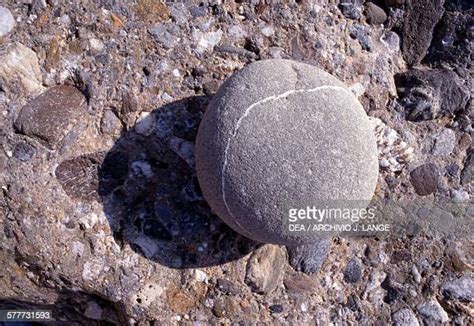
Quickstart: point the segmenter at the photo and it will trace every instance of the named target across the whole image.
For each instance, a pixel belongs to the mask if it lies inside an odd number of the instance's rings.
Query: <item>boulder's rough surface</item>
[[[315,234],[300,236],[290,234],[284,230],[284,210],[303,201],[315,203],[322,200],[370,200],[374,191],[378,174],[377,150],[375,138],[369,121],[362,106],[340,81],[316,67],[288,60],[267,60],[250,64],[227,80],[210,103],[199,129],[196,145],[196,160],[198,176],[205,197],[216,213],[227,223],[238,232],[257,241],[284,244],[297,244],[315,242]]]
[[[76,88],[71,86],[63,85],[54,87],[45,92],[23,107],[15,123],[17,130],[26,135],[31,137],[35,137],[45,142],[48,146],[53,147],[59,143],[76,124],[81,116],[86,113],[86,99],[82,93]]]

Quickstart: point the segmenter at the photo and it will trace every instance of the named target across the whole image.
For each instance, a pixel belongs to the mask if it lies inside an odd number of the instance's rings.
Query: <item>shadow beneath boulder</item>
[[[193,146],[200,121],[210,98],[205,96],[188,98],[168,104],[156,110],[137,122],[133,128],[123,134],[113,147],[105,156],[98,170],[99,195],[116,241],[123,246],[126,242],[136,251],[148,258],[168,267],[179,268],[202,267],[216,265],[237,259],[253,250],[258,244],[238,234],[225,225],[217,216],[213,215],[202,195],[196,175],[193,152]]]

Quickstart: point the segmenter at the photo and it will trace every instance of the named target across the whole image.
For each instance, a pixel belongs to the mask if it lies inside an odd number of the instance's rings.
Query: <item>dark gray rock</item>
[[[416,65],[424,58],[430,45],[433,35],[433,31],[436,25],[443,15],[444,11],[444,0],[412,0],[407,2],[406,14],[404,20],[402,40],[402,51],[405,61],[410,65]]]
[[[367,22],[372,25],[379,25],[384,23],[387,19],[387,15],[384,10],[372,2],[367,2],[365,5],[365,14],[367,18]]]
[[[467,157],[466,161],[465,162],[464,167],[461,174],[461,182],[464,186],[470,183],[474,180],[474,151],[471,150]]]
[[[362,273],[361,269],[361,265],[358,259],[354,257],[348,263],[344,271],[343,276],[344,281],[348,283],[355,283],[359,281],[361,277]]]
[[[329,240],[321,240],[320,242],[313,244],[299,246],[292,248],[288,247],[289,261],[290,265],[297,271],[300,271],[306,273],[312,273],[316,272],[320,269],[326,258],[330,249],[331,241]]]
[[[282,313],[284,310],[284,309],[283,305],[279,304],[274,304],[269,307],[270,311],[274,314]]]
[[[410,180],[417,194],[421,196],[426,196],[433,193],[437,191],[438,187],[439,179],[439,174],[437,166],[433,163],[427,163],[419,166],[410,172]]]
[[[471,3],[470,9],[461,7],[449,8],[456,2],[452,1],[446,5],[447,9],[441,20],[436,26],[428,53],[424,60],[431,65],[442,67],[447,64],[457,68],[455,70],[467,79],[472,68],[471,68],[474,49],[471,45],[474,40],[473,15],[474,10]]]
[[[31,145],[25,142],[20,142],[15,145],[13,152],[13,156],[19,160],[23,162],[26,162],[30,160],[34,156],[36,152],[35,148]]]
[[[394,76],[398,94],[400,98],[400,102],[406,110],[406,119],[413,121],[429,120],[445,116],[451,116],[464,109],[469,98],[469,94],[459,78],[454,72],[446,69],[434,70],[425,70],[413,69],[408,71]]]
[[[405,2],[405,0],[385,0],[385,5],[388,7],[393,7],[402,6]]]
[[[352,37],[358,40],[363,50],[370,51],[372,50],[373,44],[371,39],[367,32],[367,30],[365,26],[357,24],[355,24],[350,27],[349,34]]]
[[[284,219],[289,217],[281,212],[288,211],[288,205],[298,205],[295,200],[319,201],[327,199],[336,200],[371,200],[377,180],[378,163],[375,139],[371,126],[362,106],[340,81],[315,67],[287,60],[264,60],[251,64],[228,79],[211,101],[200,126],[196,142],[196,170],[204,196],[217,215],[236,231],[257,241],[283,244],[293,246],[317,241],[321,238],[316,234],[301,234],[285,232]]]
[[[346,18],[353,19],[358,19],[360,16],[363,10],[363,4],[365,0],[340,0],[339,7],[342,13]]]
[[[71,130],[86,113],[86,99],[80,91],[71,86],[64,85],[52,87],[48,90],[23,107],[18,117],[15,122],[15,126],[18,131],[28,136],[37,138],[50,147],[55,147]]]

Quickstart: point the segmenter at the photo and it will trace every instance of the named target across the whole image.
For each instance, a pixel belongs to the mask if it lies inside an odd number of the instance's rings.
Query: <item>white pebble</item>
[[[198,269],[196,269],[195,272],[195,277],[198,282],[207,282],[208,278],[208,275],[204,272]]]
[[[174,69],[172,72],[172,75],[175,77],[180,77],[181,75],[178,69]]]
[[[0,37],[2,37],[6,35],[12,31],[15,25],[15,20],[9,9],[6,8],[2,6],[0,6]]]
[[[452,191],[451,189],[451,196],[454,202],[458,203],[467,202],[470,200],[470,196],[468,192],[464,190],[457,190],[453,189]]]
[[[95,38],[91,38],[93,39],[90,39],[90,43],[91,49],[97,52],[101,52],[104,48],[105,47],[104,43],[100,40]]]
[[[267,37],[269,37],[273,35],[274,33],[274,29],[272,27],[268,26],[265,27],[261,29],[261,33]]]

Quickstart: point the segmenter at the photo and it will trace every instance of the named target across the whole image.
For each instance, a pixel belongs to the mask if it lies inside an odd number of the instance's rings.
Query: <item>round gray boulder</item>
[[[305,204],[319,203],[323,200],[346,201],[361,201],[367,205],[374,193],[378,175],[378,164],[376,142],[370,123],[362,106],[342,82],[329,74],[313,66],[288,60],[262,60],[250,64],[226,80],[211,101],[200,125],[196,142],[196,163],[197,175],[205,198],[215,213],[227,224],[242,235],[260,242],[293,245],[315,242],[321,238],[317,233],[289,233],[286,226],[289,207]]]

